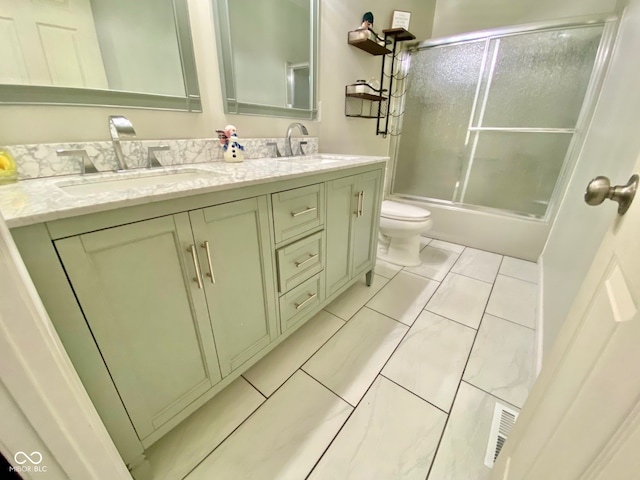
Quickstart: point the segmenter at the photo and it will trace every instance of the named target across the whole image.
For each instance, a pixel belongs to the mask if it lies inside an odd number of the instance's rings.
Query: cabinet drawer
[[[325,232],[319,232],[306,238],[299,240],[292,244],[277,251],[277,262],[278,268],[279,290],[281,294],[286,292],[321,271],[324,267],[323,236]]]
[[[314,309],[324,300],[324,293],[322,288],[323,280],[323,273],[320,272],[284,295],[280,297],[279,301],[280,305],[281,327],[283,332],[288,329]]]
[[[279,243],[309,231],[323,224],[324,218],[324,189],[321,184],[309,186],[272,194],[275,234],[275,242]]]

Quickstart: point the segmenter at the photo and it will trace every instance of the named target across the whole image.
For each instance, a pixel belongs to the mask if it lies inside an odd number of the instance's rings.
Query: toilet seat
[[[419,207],[411,205],[388,200],[382,201],[381,213],[381,217],[396,220],[400,220],[408,222],[422,222],[430,218],[431,214],[429,211]]]

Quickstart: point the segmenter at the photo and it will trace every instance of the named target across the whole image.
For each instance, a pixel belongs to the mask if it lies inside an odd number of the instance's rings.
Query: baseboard
[[[536,377],[538,376],[542,367],[543,360],[544,326],[544,266],[542,254],[538,259],[538,297],[537,314],[535,330],[535,357],[534,362]]]

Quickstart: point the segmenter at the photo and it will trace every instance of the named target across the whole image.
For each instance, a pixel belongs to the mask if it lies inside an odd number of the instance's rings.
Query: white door
[[[90,4],[90,0],[0,0],[0,84],[18,84],[91,88],[104,89],[108,87]]]
[[[624,216],[617,216],[617,205],[609,201],[595,208],[609,210],[611,217],[610,227],[593,261],[569,315],[550,353],[545,359],[542,371],[500,456],[490,478],[497,480],[596,480],[623,480],[640,478],[640,342],[640,194]],[[617,92],[640,112],[640,90]],[[640,2],[632,0],[636,12],[631,36],[637,43],[640,27]],[[613,114],[608,120],[617,132],[611,136],[627,134],[629,129],[619,124],[622,120]],[[632,173],[640,173],[640,152],[634,152],[636,164]],[[583,202],[582,197],[571,197],[566,202]],[[627,177],[611,179],[616,183],[626,183]],[[640,125],[632,125],[636,136]]]

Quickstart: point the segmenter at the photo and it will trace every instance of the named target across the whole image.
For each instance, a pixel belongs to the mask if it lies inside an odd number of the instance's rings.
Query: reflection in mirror
[[[293,108],[310,109],[310,70],[308,62],[293,64],[287,61],[287,70],[286,74],[287,88],[287,107]]]
[[[213,2],[226,113],[242,113],[313,119],[315,114],[315,88],[317,37],[317,0],[222,0]]]
[[[93,103],[91,97],[99,97],[99,104],[118,105],[128,96],[134,103],[124,106],[154,106],[140,103],[140,94],[175,98],[176,108],[197,106],[190,100],[199,100],[188,22],[186,0],[48,0],[27,1],[0,0],[0,101],[10,103],[53,103]],[[115,103],[109,103],[109,94],[104,90],[117,92]],[[157,108],[169,108],[170,99],[166,98]],[[193,77],[185,78],[182,70]],[[46,94],[51,95],[49,102]]]

